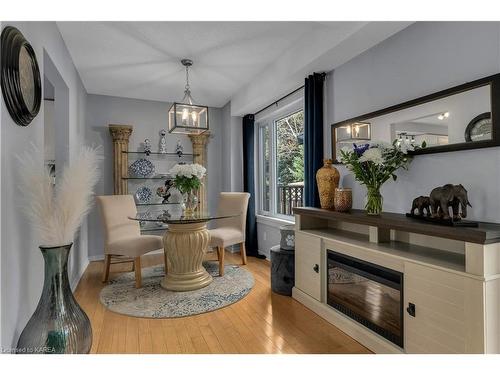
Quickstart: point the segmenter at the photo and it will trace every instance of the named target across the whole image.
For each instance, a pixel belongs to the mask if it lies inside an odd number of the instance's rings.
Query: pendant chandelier
[[[194,104],[191,94],[189,82],[189,67],[193,65],[193,61],[189,59],[182,59],[181,62],[186,71],[186,82],[184,96],[181,102],[174,102],[169,111],[169,133],[194,134],[200,134],[208,130],[209,126],[208,110],[208,106],[205,106]]]

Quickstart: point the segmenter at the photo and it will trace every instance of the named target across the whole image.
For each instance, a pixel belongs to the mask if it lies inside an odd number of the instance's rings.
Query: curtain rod
[[[273,105],[277,105],[279,102],[288,97],[292,95],[305,87],[305,85],[303,85],[273,102],[267,106],[254,113],[254,116],[273,106]],[[322,76],[323,80],[329,74],[326,72],[321,72],[323,73],[318,73]]]
[[[287,94],[275,101],[265,107],[254,113],[254,116],[273,106],[277,104],[284,99],[292,95],[300,90],[304,88],[304,85],[301,86],[291,92]]]

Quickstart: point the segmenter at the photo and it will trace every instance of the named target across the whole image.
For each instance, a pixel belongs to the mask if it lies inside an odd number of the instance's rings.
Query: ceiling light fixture
[[[209,126],[208,110],[208,106],[199,105],[195,104],[191,95],[189,80],[189,67],[193,66],[193,61],[189,59],[182,59],[181,62],[186,71],[186,82],[184,96],[181,102],[174,102],[169,111],[169,133],[194,134],[200,134],[208,130]]]
[[[344,130],[346,135],[336,138],[344,142],[345,141],[351,141],[370,140],[371,138],[370,134],[371,128],[371,124],[367,122],[356,122],[344,126],[340,129]]]
[[[443,113],[439,115],[438,114],[438,119],[441,120],[443,120],[449,117],[450,113],[449,115],[449,112],[445,112]]]

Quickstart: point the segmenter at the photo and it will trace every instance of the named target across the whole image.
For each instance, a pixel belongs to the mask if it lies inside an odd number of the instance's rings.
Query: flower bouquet
[[[176,164],[169,172],[174,178],[174,185],[182,194],[186,195],[185,200],[185,215],[192,215],[198,204],[195,192],[201,185],[201,179],[206,175],[206,169],[202,166],[196,163],[192,164]]]
[[[400,168],[407,169],[412,157],[408,153],[408,152],[425,146],[425,142],[420,146],[399,142],[396,139],[392,144],[384,142],[374,142],[370,144],[358,145],[354,144],[352,149],[345,147],[340,150],[341,161],[354,175],[356,180],[367,188],[367,197],[365,207],[367,214],[372,215],[378,215],[382,212],[383,198],[380,192],[380,188],[385,182],[391,178],[395,181],[397,177],[395,173]]]

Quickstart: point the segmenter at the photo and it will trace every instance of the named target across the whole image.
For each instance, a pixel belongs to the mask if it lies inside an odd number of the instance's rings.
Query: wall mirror
[[[338,164],[340,160],[340,149],[345,146],[351,147],[353,143],[362,144],[372,141],[403,142],[420,145],[425,141],[426,147],[412,152],[412,154],[424,154],[462,150],[496,146],[500,146],[500,123],[498,119],[500,115],[500,73],[393,106],[337,123],[332,125],[332,155]]]

